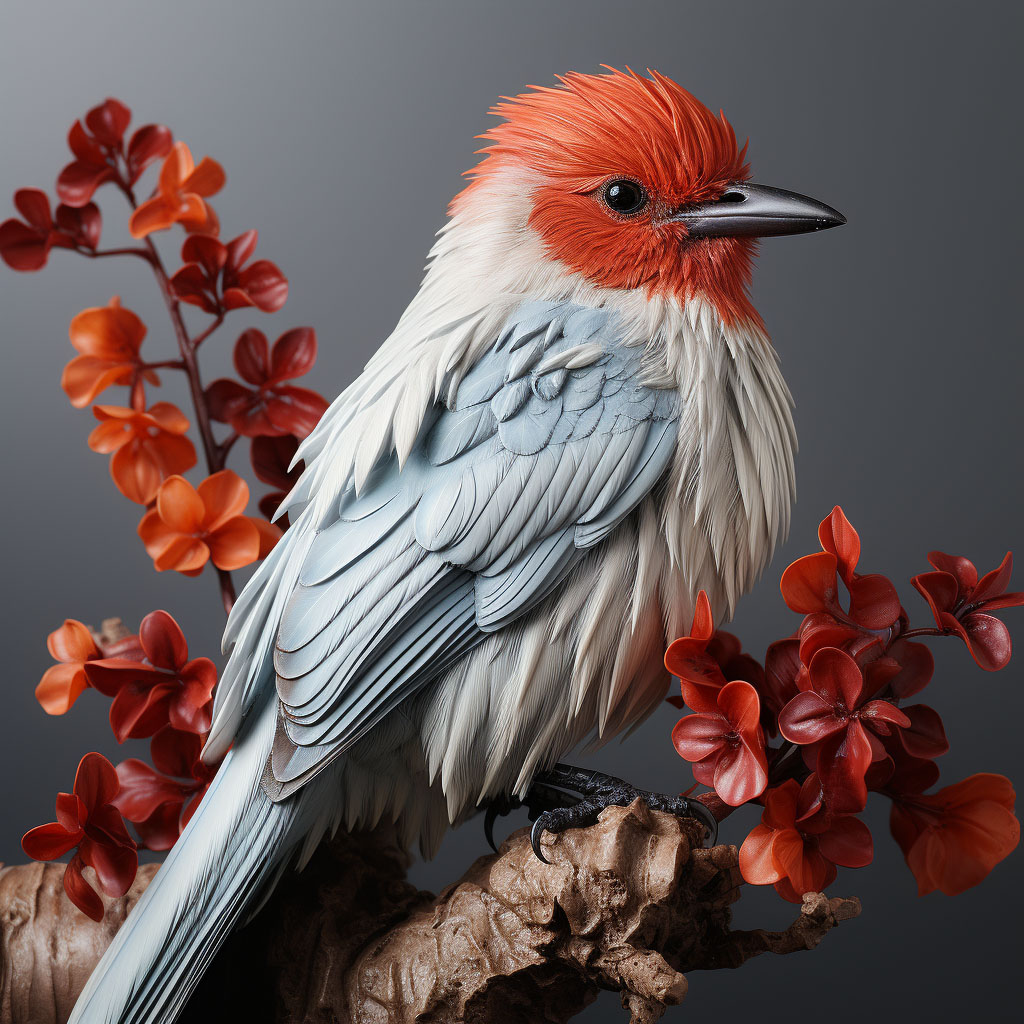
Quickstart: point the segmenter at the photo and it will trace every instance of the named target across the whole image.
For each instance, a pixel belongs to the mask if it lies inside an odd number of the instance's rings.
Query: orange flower
[[[182,142],[176,142],[162,164],[156,195],[141,204],[132,214],[129,227],[133,237],[141,238],[155,231],[166,229],[179,222],[188,233],[201,232],[216,235],[219,231],[219,223],[215,213],[205,198],[214,195],[224,186],[226,179],[223,167],[207,156],[196,166],[188,146]]]
[[[147,329],[137,315],[120,305],[120,299],[115,295],[107,306],[87,308],[72,319],[69,329],[70,344],[80,353],[67,364],[61,377],[61,385],[76,408],[84,407],[109,386],[116,384],[129,384],[137,373],[154,385],[160,381],[154,372],[141,369],[140,348]]]
[[[1018,845],[1020,834],[1019,822],[1013,813],[1015,794],[1010,781],[1002,775],[978,773],[929,795],[906,795],[894,799],[890,819],[890,827],[918,884],[919,896],[939,889],[948,895],[955,895],[977,884]]]
[[[820,785],[813,774],[801,785],[791,778],[765,794],[762,822],[750,832],[740,849],[739,864],[743,878],[750,884],[773,884],[783,899],[800,904],[803,893],[823,891],[837,877],[836,865],[861,868],[873,860],[873,844],[869,828],[852,814],[829,814],[822,805]]]
[[[230,571],[247,565],[268,553],[282,533],[268,522],[243,515],[249,496],[248,485],[232,470],[222,470],[203,481],[197,489],[180,476],[170,476],[158,489],[155,508],[146,513],[139,525],[138,532],[158,571],[175,570],[190,576],[198,575],[209,560],[218,568]]]
[[[79,621],[67,619],[60,628],[50,633],[47,639],[47,646],[51,655],[58,663],[47,670],[35,690],[35,696],[46,713],[52,715],[65,714],[89,685],[84,670],[84,662],[103,657],[87,627]]]
[[[100,423],[89,436],[88,444],[93,451],[104,454],[114,452],[110,465],[111,476],[120,492],[130,500],[145,505],[154,500],[161,482],[171,475],[182,473],[196,464],[196,454],[192,442],[184,435],[190,424],[182,412],[171,403],[158,402],[145,412],[123,407],[98,405],[92,410]]]

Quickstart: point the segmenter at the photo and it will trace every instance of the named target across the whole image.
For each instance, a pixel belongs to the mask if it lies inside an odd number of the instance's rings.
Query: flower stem
[[[196,346],[218,327],[223,317],[219,318],[194,341],[190,337],[181,313],[180,304],[171,287],[170,280],[158,251],[151,238],[147,236],[144,240],[144,250],[127,250],[136,254],[142,253],[151,266],[172,323],[179,349],[181,367],[187,375],[198,429],[210,475],[223,470],[226,452],[215,442],[196,355]],[[236,598],[236,592],[230,572],[216,567],[222,601],[226,612],[230,612]],[[134,209],[137,204],[133,191],[123,179],[118,183]]]
[[[93,250],[78,246],[75,250],[80,254],[90,258],[103,258],[123,256],[133,256],[144,259],[147,262],[152,262],[151,255],[146,249],[134,247],[110,249],[108,250]]]
[[[223,322],[225,314],[221,313],[216,318],[210,325],[192,340],[192,346],[193,350],[198,349],[201,343],[207,339]]]
[[[901,640],[915,637],[928,636],[944,636],[949,635],[953,631],[940,629],[933,627],[923,627],[906,631],[895,638]]]

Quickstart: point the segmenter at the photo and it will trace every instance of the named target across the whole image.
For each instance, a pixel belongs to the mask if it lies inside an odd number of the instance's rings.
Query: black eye
[[[628,179],[616,179],[604,186],[603,197],[605,204],[614,212],[621,215],[628,215],[636,213],[643,209],[647,202],[647,195],[643,186],[636,182]]]

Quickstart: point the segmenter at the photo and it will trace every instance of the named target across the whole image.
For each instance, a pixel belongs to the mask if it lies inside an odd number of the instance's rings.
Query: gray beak
[[[733,236],[762,237],[810,232],[845,224],[847,219],[833,208],[803,195],[778,188],[746,182],[732,182],[718,200],[682,208],[670,218],[685,224],[691,237],[710,237]]]

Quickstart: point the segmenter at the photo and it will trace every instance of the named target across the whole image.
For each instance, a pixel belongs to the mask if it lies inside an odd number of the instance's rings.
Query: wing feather
[[[240,600],[229,631],[236,645],[224,677],[231,680],[233,709],[218,709],[218,720],[239,716],[237,705],[251,689],[254,659],[267,663],[270,636],[281,718],[265,786],[275,800],[287,796],[363,735],[411,694],[444,671],[488,633],[513,623],[557,587],[586,550],[606,537],[659,482],[671,460],[679,417],[679,394],[642,383],[643,349],[620,344],[611,312],[555,303],[526,303],[502,327],[492,349],[449,389],[450,407],[432,410],[417,433],[407,416],[394,422],[391,451],[357,452],[348,479],[334,481],[339,496],[332,507],[319,499],[314,481],[330,479],[331,443],[308,446],[316,455],[296,491],[308,505]],[[409,381],[410,406],[422,405],[419,384]]]

